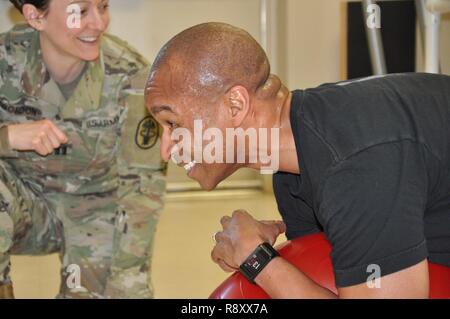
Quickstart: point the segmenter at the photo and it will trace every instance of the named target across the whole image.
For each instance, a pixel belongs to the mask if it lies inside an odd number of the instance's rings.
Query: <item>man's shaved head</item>
[[[273,127],[278,121],[281,104],[279,99],[288,93],[275,75],[270,75],[270,66],[265,52],[254,38],[244,30],[222,23],[205,23],[190,28],[180,33],[173,38],[162,48],[152,66],[146,88],[145,97],[147,108],[163,129],[161,141],[161,155],[164,160],[176,159],[178,165],[185,168],[189,177],[197,180],[204,189],[210,190],[223,180],[245,165],[243,162],[250,162],[245,146],[233,142],[235,138],[229,138],[230,142],[223,143],[229,129],[242,129],[256,127]],[[235,153],[228,162],[223,159],[210,162],[204,161],[200,150],[213,153],[218,157]],[[205,135],[198,132],[198,124],[204,129]],[[243,154],[244,161],[237,161],[238,154]],[[210,146],[207,135],[212,134],[209,138],[214,140]],[[182,160],[175,155],[183,153]]]
[[[270,71],[270,66],[265,52],[254,38],[246,31],[224,23],[205,23],[190,28],[180,33],[173,38],[160,50],[151,70],[148,85],[152,86],[153,77],[164,67],[164,72],[171,72],[171,86],[179,93],[190,96],[201,97],[213,97],[224,93],[235,85],[240,85],[246,88],[250,94],[254,92],[267,81]]]

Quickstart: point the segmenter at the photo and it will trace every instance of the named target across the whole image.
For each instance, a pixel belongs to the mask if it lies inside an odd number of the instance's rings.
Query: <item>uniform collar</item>
[[[78,118],[87,111],[93,111],[99,108],[101,101],[104,77],[104,68],[103,55],[101,52],[99,59],[92,62],[88,62],[86,69],[71,97],[66,102],[61,112],[62,118]]]

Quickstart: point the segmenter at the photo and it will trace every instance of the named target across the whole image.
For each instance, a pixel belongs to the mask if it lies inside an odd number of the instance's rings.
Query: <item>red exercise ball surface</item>
[[[323,233],[308,235],[285,243],[277,247],[277,249],[282,257],[288,261],[321,286],[337,293],[334,281],[334,275],[330,257],[331,247]],[[269,299],[270,297],[259,286],[251,284],[239,273],[235,273],[227,279],[211,294],[210,299]],[[450,267],[429,263],[430,289],[430,298],[436,299],[445,298],[450,298]]]

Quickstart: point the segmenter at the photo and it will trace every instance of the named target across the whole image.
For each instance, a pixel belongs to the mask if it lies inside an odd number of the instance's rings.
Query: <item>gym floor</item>
[[[189,199],[168,199],[159,224],[155,242],[152,274],[155,291],[155,298],[206,298],[228,275],[213,263],[210,258],[210,252],[213,245],[211,235],[221,228],[219,221],[223,215],[229,215],[234,210],[240,208],[246,209],[259,219],[265,220],[280,219],[273,195],[257,193],[231,194],[220,197],[205,196],[205,198]],[[60,261],[57,255],[33,257],[25,256],[12,256],[12,273],[16,298],[54,298],[58,291],[60,281],[59,274]],[[283,235],[277,242],[286,240]]]

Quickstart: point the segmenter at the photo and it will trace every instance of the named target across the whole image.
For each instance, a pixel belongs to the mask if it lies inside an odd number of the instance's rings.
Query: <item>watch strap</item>
[[[281,255],[268,243],[266,242],[259,245],[247,258],[240,266],[240,271],[244,276],[248,280],[253,284],[255,284],[255,279],[258,275],[267,265],[271,260]]]

